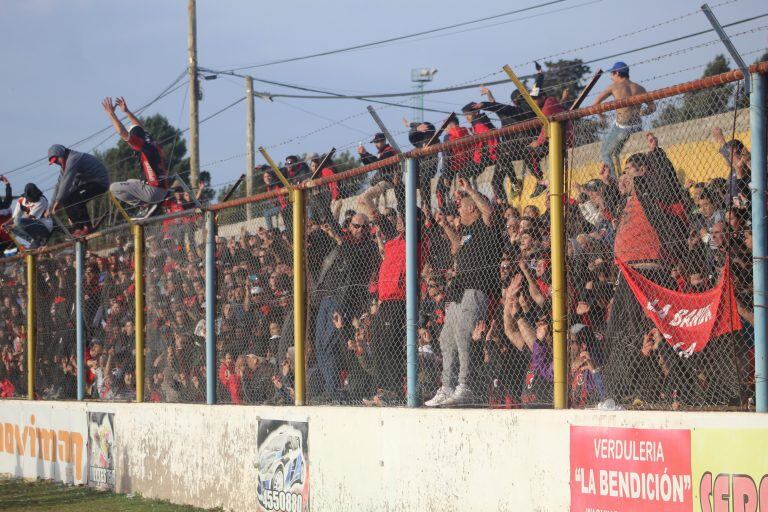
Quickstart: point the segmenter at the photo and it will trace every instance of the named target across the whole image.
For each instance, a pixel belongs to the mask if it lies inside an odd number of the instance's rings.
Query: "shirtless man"
[[[617,178],[614,156],[618,159],[622,148],[631,135],[642,130],[642,121],[641,117],[650,114],[656,110],[655,102],[651,101],[645,103],[643,107],[634,106],[618,109],[615,122],[605,137],[601,150],[601,156],[603,161],[608,167],[612,176]],[[629,79],[629,68],[626,63],[618,61],[608,71],[611,75],[612,84],[596,97],[594,105],[599,104],[613,95],[614,100],[619,100],[647,92],[644,88]],[[604,120],[604,115],[600,114],[600,118]]]

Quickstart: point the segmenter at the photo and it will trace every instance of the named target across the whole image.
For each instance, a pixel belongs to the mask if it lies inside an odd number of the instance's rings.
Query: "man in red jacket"
[[[446,209],[448,200],[450,189],[456,176],[464,177],[468,177],[469,169],[471,165],[474,151],[470,145],[462,145],[464,146],[450,148],[443,151],[443,163],[440,177],[437,184],[436,191],[438,206],[441,209]],[[446,135],[443,142],[449,142],[461,139],[470,135],[469,131],[465,128],[460,126],[458,118],[455,114],[452,114],[446,124]]]

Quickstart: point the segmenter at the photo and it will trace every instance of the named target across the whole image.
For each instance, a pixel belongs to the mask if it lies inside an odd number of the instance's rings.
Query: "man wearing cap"
[[[473,178],[482,173],[487,166],[496,164],[498,139],[493,137],[474,143],[472,158],[474,166],[472,173]],[[477,135],[491,131],[496,128],[485,113],[475,107],[474,101],[461,108],[466,120],[471,124],[473,133]]]
[[[360,196],[359,203],[364,210],[369,211],[375,210],[374,201],[377,197],[385,194],[387,190],[394,187],[398,210],[404,212],[405,204],[405,187],[402,179],[401,172],[398,165],[387,166],[376,171],[371,181],[371,187]],[[396,152],[387,142],[385,135],[382,133],[376,133],[371,143],[375,144],[377,151],[377,156],[370,154],[361,144],[358,148],[358,153],[363,164],[367,165],[395,156]]]
[[[472,148],[468,146],[456,146],[443,150],[443,162],[441,170],[441,174],[436,187],[436,192],[438,207],[442,210],[446,210],[450,199],[449,192],[454,180],[457,176],[462,177],[468,177],[468,169],[471,165],[472,161]],[[469,131],[465,128],[461,126],[458,118],[455,113],[451,113],[446,123],[444,142],[449,142],[461,139],[470,135]]]
[[[603,140],[601,155],[603,162],[608,166],[613,177],[617,177],[614,158],[619,159],[621,150],[631,134],[642,131],[642,117],[653,113],[656,109],[654,101],[645,102],[643,107],[638,105],[617,109],[616,114],[616,120]],[[616,101],[647,92],[644,88],[629,80],[629,67],[625,62],[617,61],[609,71],[612,83],[596,97],[594,105],[598,105],[612,96]],[[601,112],[600,117],[604,122],[605,116]]]
[[[108,97],[103,100],[102,105],[110,118],[115,129],[122,139],[134,150],[140,153],[140,160],[145,180],[132,179],[114,183],[110,186],[110,190],[116,198],[134,208],[145,206],[149,207],[140,217],[147,217],[151,215],[168,195],[169,182],[161,146],[150,134],[145,131],[140,120],[129,110],[125,101],[122,97],[118,97],[113,105],[112,99]],[[115,104],[121,108],[133,125],[127,130],[115,113]]]
[[[109,188],[109,178],[107,170],[100,160],[91,155],[72,150],[60,144],[53,144],[48,151],[49,166],[55,164],[60,166],[61,174],[54,189],[52,205],[50,213],[55,214],[61,209],[65,209],[73,227],[77,228],[72,234],[76,236],[83,236],[91,231],[93,227],[87,207],[87,202],[94,198],[107,192]]]

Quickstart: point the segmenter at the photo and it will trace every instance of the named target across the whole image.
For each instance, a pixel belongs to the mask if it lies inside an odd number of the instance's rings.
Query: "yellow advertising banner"
[[[691,429],[693,491],[694,495],[694,512],[768,512],[768,429]]]

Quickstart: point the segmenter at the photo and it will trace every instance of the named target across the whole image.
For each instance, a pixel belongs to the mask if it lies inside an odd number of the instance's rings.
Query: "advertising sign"
[[[644,512],[650,510],[663,510],[667,512],[690,512],[692,508],[691,441],[689,430],[611,428],[571,426],[570,435],[570,464],[571,512]]]
[[[309,510],[308,433],[308,422],[292,422],[281,420],[267,420],[261,419],[259,423],[257,442],[258,459],[257,463],[258,473],[258,481],[257,485],[258,499],[261,510],[285,512],[305,512]]]
[[[756,512],[768,511],[768,429],[742,429],[738,430],[716,429],[694,429],[692,433],[693,456],[692,463],[694,482],[694,510],[698,512]]]
[[[114,490],[115,480],[114,435],[114,413],[109,413],[88,411],[88,485],[104,489]]]
[[[20,478],[37,479],[49,479],[70,484],[84,484],[86,477],[86,419],[82,410],[53,407],[45,404],[15,402],[3,403],[0,407],[0,474],[7,474]]]

